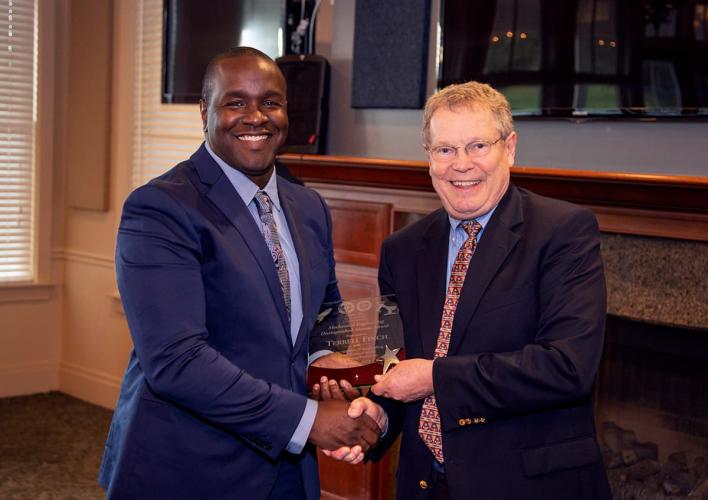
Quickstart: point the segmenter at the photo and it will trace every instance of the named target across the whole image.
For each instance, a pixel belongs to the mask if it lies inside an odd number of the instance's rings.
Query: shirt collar
[[[483,215],[474,219],[481,225],[483,231],[492,215],[496,209],[498,205],[497,205],[490,210],[490,211]],[[454,232],[463,221],[464,220],[459,220],[448,214],[448,218],[452,229]]]
[[[251,203],[255,195],[260,188],[243,173],[229,165],[217,155],[213,151],[205,140],[205,148],[210,155],[222,170],[247,206]],[[263,189],[269,196],[273,205],[281,212],[280,200],[278,195],[277,176],[274,169],[267,184]]]

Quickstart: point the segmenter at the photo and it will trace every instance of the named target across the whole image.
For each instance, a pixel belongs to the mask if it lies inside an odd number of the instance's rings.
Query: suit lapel
[[[447,256],[449,237],[449,221],[445,211],[441,209],[424,234],[422,244],[418,251],[416,257],[416,267],[418,298],[418,309],[420,332],[424,358],[432,359],[439,331],[446,288]]]
[[[209,186],[206,191],[206,195],[224,215],[240,235],[257,262],[264,276],[266,283],[277,306],[283,326],[289,337],[290,333],[290,328],[280,283],[274,263],[261,234],[250,212],[227,177],[202,145],[200,149],[192,156],[192,161],[202,182]]]
[[[454,354],[458,348],[464,335],[470,330],[468,326],[479,304],[480,300],[490,283],[509,254],[519,241],[521,230],[514,228],[523,222],[523,215],[518,192],[511,185],[489,221],[470,263],[455,315],[448,355]]]
[[[303,238],[304,228],[299,212],[296,208],[296,204],[292,197],[289,182],[279,182],[278,186],[280,201],[286,217],[297,255],[299,264],[303,319],[299,329],[294,349],[298,353],[306,336],[304,331],[310,323],[311,306],[310,301],[311,296],[310,289],[310,256]]]

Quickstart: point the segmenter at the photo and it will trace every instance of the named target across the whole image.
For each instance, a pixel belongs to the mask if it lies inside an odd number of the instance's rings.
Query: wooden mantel
[[[696,177],[598,172],[529,167],[513,167],[511,180],[517,185],[542,195],[565,200],[590,207],[595,213],[603,231],[609,232],[702,241],[708,241],[708,177]],[[307,182],[429,192],[433,190],[426,162],[337,156],[283,154],[279,158],[294,175]]]

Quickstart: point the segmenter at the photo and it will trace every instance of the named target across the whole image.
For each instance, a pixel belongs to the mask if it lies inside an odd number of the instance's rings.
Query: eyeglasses
[[[498,139],[492,142],[488,141],[473,141],[464,146],[464,150],[469,157],[474,158],[478,158],[486,156],[491,151],[492,147],[500,141],[504,140],[505,136],[500,136]],[[455,146],[444,145],[428,149],[432,159],[438,162],[450,162],[458,157],[458,149],[462,149],[462,146]]]

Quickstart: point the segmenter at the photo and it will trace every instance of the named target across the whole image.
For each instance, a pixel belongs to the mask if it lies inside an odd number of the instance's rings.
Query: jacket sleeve
[[[118,286],[128,321],[136,355],[150,390],[161,398],[245,439],[268,456],[275,457],[286,447],[304,411],[306,398],[269,382],[254,377],[228,360],[208,343],[204,284],[202,276],[203,251],[199,233],[184,207],[167,191],[153,185],[147,185],[135,191],[126,201],[117,237],[116,265]]]

